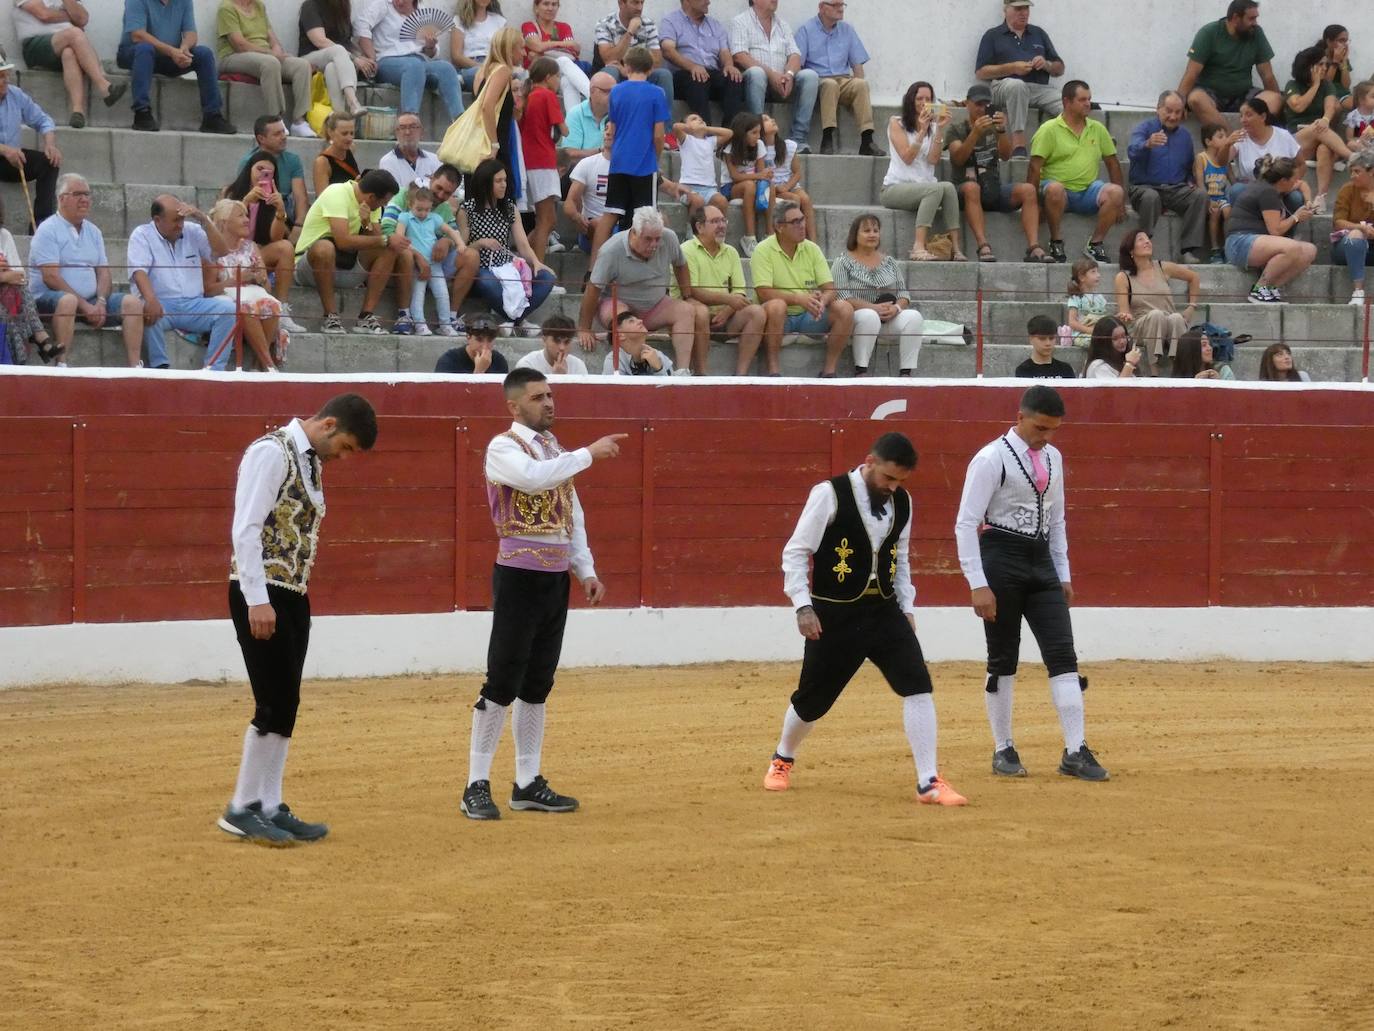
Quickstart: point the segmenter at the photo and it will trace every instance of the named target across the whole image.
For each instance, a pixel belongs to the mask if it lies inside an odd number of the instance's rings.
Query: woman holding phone
[[[289,306],[285,304],[291,287],[295,264],[294,247],[290,239],[284,199],[275,183],[276,167],[273,156],[264,151],[257,151],[247,160],[237,178],[223,190],[223,198],[240,201],[247,206],[249,221],[249,236],[260,250],[264,266],[272,274],[272,292],[283,304],[282,327],[292,334],[306,330],[291,319]]]

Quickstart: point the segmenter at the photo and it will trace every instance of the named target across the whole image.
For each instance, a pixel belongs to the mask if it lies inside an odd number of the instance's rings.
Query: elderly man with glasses
[[[778,298],[763,304],[750,302],[740,255],[734,247],[724,242],[727,228],[727,215],[708,204],[692,212],[689,221],[694,237],[682,245],[693,295],[690,302],[696,314],[696,342],[692,357],[692,371],[696,374],[705,374],[707,349],[712,338],[723,341],[735,336],[738,342],[736,374],[747,375],[761,343],[766,339],[765,364],[769,375],[780,375],[779,360],[783,322],[786,314],[786,303]],[[674,283],[672,291],[676,297],[679,292]]]
[[[869,54],[853,28],[844,19],[846,4],[841,0],[823,0],[818,6],[818,15],[804,23],[797,30],[795,40],[804,69],[815,72],[819,77],[818,93],[822,131],[821,154],[835,154],[839,105],[850,107],[861,132],[860,155],[883,157],[887,153],[874,144],[874,128],[869,84],[864,77],[864,65],[869,59]]]
[[[32,240],[30,250],[29,287],[41,316],[51,316],[51,333],[63,355],[70,353],[77,317],[96,330],[121,319],[128,366],[139,367],[143,336],[143,302],[138,296],[112,290],[112,276],[101,230],[89,219],[93,196],[88,182],[81,176],[70,172],[61,176],[57,185],[57,212],[40,224]]]
[[[380,159],[378,167],[391,174],[403,192],[417,179],[428,178],[436,172],[442,163],[436,154],[421,148],[422,126],[419,116],[413,113],[402,113],[397,121],[395,132],[397,145]]]
[[[829,264],[818,245],[806,238],[806,219],[797,203],[783,200],[775,208],[773,217],[775,232],[758,245],[751,258],[752,277],[757,295],[764,305],[777,299],[787,305],[782,333],[826,338],[826,351],[821,378],[834,378],[839,356],[850,339],[855,310],[849,301],[838,298]]]

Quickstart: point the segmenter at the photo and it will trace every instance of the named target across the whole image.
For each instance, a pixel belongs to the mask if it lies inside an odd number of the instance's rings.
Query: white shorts
[[[528,190],[528,201],[531,207],[543,200],[551,197],[557,199],[561,197],[561,183],[559,174],[556,169],[527,169],[526,174]]]

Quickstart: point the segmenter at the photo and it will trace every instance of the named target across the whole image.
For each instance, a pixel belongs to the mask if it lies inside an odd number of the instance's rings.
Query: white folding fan
[[[398,34],[401,41],[415,41],[423,34],[435,38],[454,27],[455,19],[452,14],[437,8],[429,7],[419,7],[404,19]],[[424,30],[432,30],[432,34]]]

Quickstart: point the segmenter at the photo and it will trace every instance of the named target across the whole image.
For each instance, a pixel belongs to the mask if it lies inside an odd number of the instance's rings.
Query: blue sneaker
[[[242,810],[238,810],[228,807],[218,821],[218,826],[227,833],[245,840],[258,844],[279,847],[295,845],[297,839],[293,834],[270,821],[264,814],[260,801],[254,801]]]
[[[276,812],[267,817],[268,822],[289,834],[298,841],[314,841],[324,838],[329,832],[328,825],[305,822],[295,815],[284,802]]]
[[[409,313],[403,311],[396,320],[393,329],[393,333],[397,335],[412,335],[415,331],[415,324]]]

